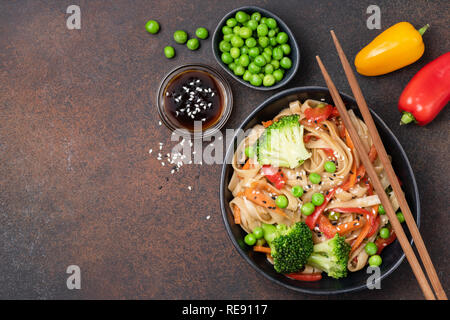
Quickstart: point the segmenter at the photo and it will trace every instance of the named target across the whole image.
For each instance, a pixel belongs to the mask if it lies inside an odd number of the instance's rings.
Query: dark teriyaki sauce
[[[197,70],[188,70],[176,76],[167,86],[164,95],[164,105],[166,114],[173,122],[186,129],[194,131],[194,121],[201,121],[203,130],[208,128],[216,124],[222,114],[224,102],[223,103],[224,94],[221,87],[213,76],[205,72]]]

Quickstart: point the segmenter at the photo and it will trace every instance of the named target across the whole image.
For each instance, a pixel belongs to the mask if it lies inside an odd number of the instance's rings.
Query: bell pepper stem
[[[422,36],[425,32],[430,26],[431,25],[427,24],[426,25],[419,29],[418,31]]]
[[[403,112],[403,114],[401,118],[400,125],[403,125],[408,124],[414,121],[414,122],[416,121],[414,116],[409,112]]]

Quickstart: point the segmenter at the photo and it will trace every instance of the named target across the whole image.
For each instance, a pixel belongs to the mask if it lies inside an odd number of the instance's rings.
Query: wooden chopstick
[[[343,50],[333,30],[330,30],[331,34],[342,65],[360,111],[367,126],[372,139],[378,141],[375,145],[376,149],[387,175],[406,221],[406,222],[426,271],[436,295],[439,300],[448,300],[445,292],[442,286],[430,257],[407,202],[383,144],[359,85]]]
[[[426,299],[429,300],[435,300],[434,294],[427,280],[410,244],[398,220],[388,197],[369,158],[364,146],[348,114],[345,106],[339,93],[324,66],[318,55],[316,58],[333,100],[337,108],[345,126],[365,168],[377,194],[380,199],[383,206],[400,243]],[[373,143],[378,143],[375,139]]]

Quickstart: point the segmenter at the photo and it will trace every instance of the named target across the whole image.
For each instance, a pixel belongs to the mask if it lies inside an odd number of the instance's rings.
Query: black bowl
[[[253,252],[250,247],[246,246],[243,241],[245,233],[240,226],[235,224],[229,204],[233,197],[227,187],[233,172],[231,162],[236,146],[237,135],[235,136],[227,151],[221,177],[220,193],[221,209],[224,223],[229,236],[237,250],[247,262],[261,274],[272,281],[292,290],[313,294],[336,294],[366,289],[366,283],[369,276],[364,269],[354,273],[350,273],[346,278],[338,280],[324,276],[322,280],[317,282],[304,282],[292,280],[276,272],[271,264],[266,260],[265,255]],[[371,111],[373,117],[388,154],[392,155],[393,166],[399,178],[402,182],[402,186],[414,217],[418,226],[420,221],[420,207],[418,191],[414,175],[405,152],[397,139],[387,126],[375,112]],[[283,91],[269,98],[253,111],[240,126],[244,131],[263,121],[270,120],[292,101],[297,100],[303,101],[307,99],[324,100],[328,102],[332,102],[328,89],[321,87],[299,87]],[[397,268],[405,257],[399,243],[395,242],[382,251],[381,279],[385,278]],[[352,97],[341,93],[342,98],[347,107],[353,109],[357,115],[361,117],[355,101]],[[407,233],[408,238],[412,244],[411,236]]]
[[[300,52],[296,41],[294,35],[285,23],[277,16],[268,10],[254,6],[245,6],[233,10],[223,17],[215,29],[212,40],[212,47],[215,58],[219,65],[231,76],[236,80],[250,88],[266,91],[272,90],[280,88],[289,82],[296,73],[298,69],[300,57]],[[234,16],[239,11],[243,11],[249,14],[251,14],[256,11],[260,12],[264,17],[273,18],[277,21],[278,26],[280,30],[286,32],[290,38],[288,43],[291,47],[291,52],[289,56],[292,61],[292,65],[290,69],[286,70],[283,78],[281,81],[270,87],[259,86],[261,87],[254,86],[243,80],[241,76],[236,76],[221,59],[221,53],[219,49],[219,42],[223,39],[222,28],[226,24],[226,20]]]

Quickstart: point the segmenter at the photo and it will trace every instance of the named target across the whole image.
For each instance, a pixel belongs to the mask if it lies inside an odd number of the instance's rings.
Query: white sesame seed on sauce
[[[160,120],[158,124],[159,124],[160,127],[162,124],[162,122]]]
[[[188,186],[188,190],[192,190],[192,187],[190,186]]]
[[[151,154],[153,150],[151,148],[149,151],[149,154]]]
[[[210,219],[210,215],[209,214],[206,218],[208,221]]]

